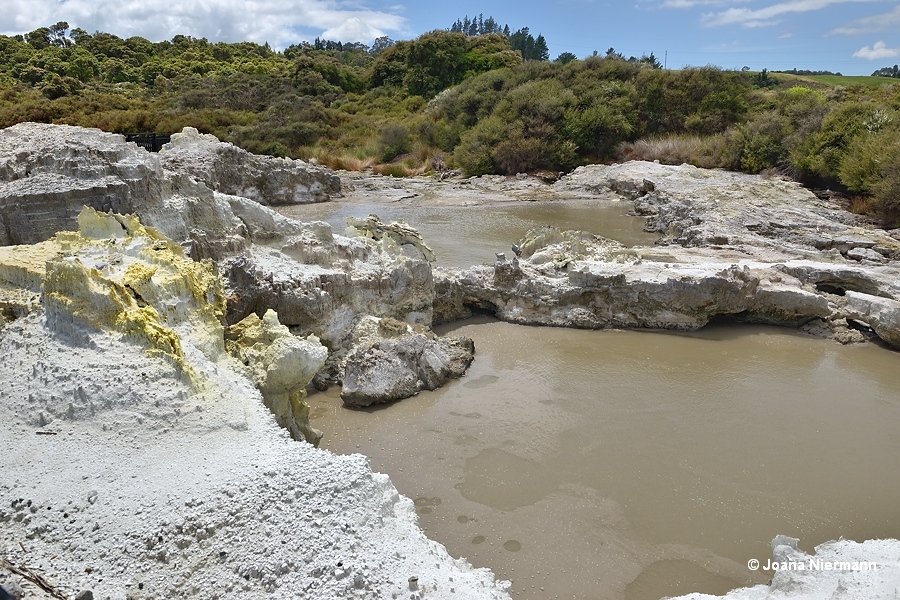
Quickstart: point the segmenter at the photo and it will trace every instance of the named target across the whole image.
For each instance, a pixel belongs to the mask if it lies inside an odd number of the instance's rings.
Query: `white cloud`
[[[872,47],[866,46],[857,51],[853,55],[853,57],[871,60],[879,60],[900,57],[900,48],[888,48],[886,43],[882,41],[877,41]]]
[[[155,41],[169,39],[178,34],[207,38],[213,41],[252,41],[261,44],[267,42],[275,48],[281,48],[316,35],[335,40],[371,43],[375,38],[385,35],[406,33],[406,19],[396,14],[371,10],[333,0],[195,0],[180,2],[169,0],[4,0],[6,5],[0,16],[0,30],[9,34],[26,32],[61,21],[90,32],[101,31],[124,37],[139,36]]]
[[[889,12],[884,14],[857,19],[844,26],[833,29],[829,34],[857,35],[883,31],[896,31],[900,26],[900,5]]]
[[[702,23],[708,26],[718,26],[739,24],[748,27],[757,27],[777,24],[777,17],[788,14],[799,14],[823,9],[833,5],[854,2],[871,2],[880,0],[790,0],[759,9],[733,8],[717,13],[703,14]]]

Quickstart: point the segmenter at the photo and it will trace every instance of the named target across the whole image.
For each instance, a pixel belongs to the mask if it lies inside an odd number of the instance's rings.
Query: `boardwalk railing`
[[[170,136],[165,134],[160,134],[153,132],[144,132],[140,133],[125,133],[126,141],[133,142],[151,152],[159,152],[163,145],[170,141]]]

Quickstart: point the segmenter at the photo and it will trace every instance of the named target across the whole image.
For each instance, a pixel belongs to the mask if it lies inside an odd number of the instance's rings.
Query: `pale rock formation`
[[[150,212],[156,211],[162,203],[164,185],[161,166],[156,156],[139,149],[133,144],[127,144],[123,136],[86,128],[32,123],[21,123],[0,131],[0,245],[29,244],[47,240],[58,231],[77,229],[75,221],[84,204],[103,212],[134,213],[139,206]]]
[[[342,387],[341,398],[346,406],[361,407],[402,399],[416,394],[424,389],[433,390],[441,386],[450,378],[459,378],[465,373],[474,358],[474,343],[469,337],[436,337],[422,331],[417,332],[407,325],[392,319],[379,319],[370,318],[361,320],[354,333],[357,342],[342,364]]]
[[[338,456],[293,441],[265,407],[257,385],[280,400],[304,385],[323,359],[323,349],[310,340],[293,339],[270,313],[261,321],[244,323],[233,341],[234,351],[249,363],[242,367],[223,350],[223,284],[212,262],[187,260],[178,246],[133,217],[101,214],[85,207],[79,218],[80,233],[61,233],[38,245],[0,248],[0,279],[5,290],[42,291],[43,303],[0,329],[0,456],[4,457],[0,486],[0,570],[39,573],[55,597],[242,598],[394,598],[410,596],[409,578],[418,578],[416,596],[471,600],[508,600],[509,584],[450,555],[418,529],[413,501],[400,496],[385,475],[373,473],[363,456]],[[13,576],[29,597],[44,597],[28,579]]]
[[[287,327],[279,323],[277,314],[270,308],[260,320],[254,313],[227,329],[225,336],[227,350],[245,366],[249,377],[261,392],[266,405],[274,414],[278,423],[289,431],[294,439],[303,440],[317,446],[323,434],[312,427],[309,421],[309,405],[302,399],[306,397],[306,386],[325,362],[328,352],[314,335],[303,338],[292,335]]]
[[[552,186],[555,193],[603,194],[612,191],[634,202],[637,212],[648,215],[648,227],[664,236],[656,248],[626,248],[583,232],[563,232],[552,228],[529,232],[516,246],[520,257],[464,270],[436,269],[435,322],[443,322],[469,315],[472,309],[487,310],[510,322],[593,328],[619,327],[630,328],[697,329],[719,316],[749,322],[800,326],[809,323],[807,331],[823,334],[845,343],[862,341],[867,336],[849,328],[863,323],[889,344],[900,348],[900,328],[894,307],[900,299],[899,243],[894,238],[789,181],[693,168],[634,162],[621,165],[581,167]]]
[[[294,204],[326,201],[341,192],[340,179],[327,169],[298,160],[254,155],[229,143],[220,141],[213,135],[199,133],[195,128],[185,127],[181,133],[172,134],[170,142],[161,148],[160,157],[163,168],[175,172],[188,174],[215,190],[228,194],[245,197],[265,205]]]
[[[827,299],[813,291],[805,290],[797,279],[781,272],[770,272],[768,265],[750,262],[688,262],[667,252],[623,248],[614,242],[581,232],[561,232],[553,228],[531,231],[520,243],[523,260],[499,261],[493,266],[474,267],[461,273],[440,270],[437,280],[436,320],[451,320],[467,313],[467,306],[490,310],[505,320],[518,323],[593,328],[633,328],[698,329],[717,316],[732,315],[751,322],[800,324],[814,317],[828,317],[831,313]]]
[[[261,318],[269,308],[277,311],[280,321],[302,336],[315,333],[335,356],[317,382],[337,382],[341,376],[336,366],[351,348],[351,333],[357,320],[364,315],[395,318],[414,324],[430,325],[434,292],[430,263],[434,255],[415,230],[402,223],[383,223],[374,216],[351,224],[346,236],[334,234],[327,223],[302,224],[278,215],[255,200],[233,194],[245,194],[270,203],[320,200],[339,190],[339,180],[326,170],[296,161],[258,157],[189,129],[175,136],[167,150],[157,156],[124,141],[122,136],[81,128],[23,123],[0,133],[0,243],[34,242],[50,238],[56,231],[75,228],[75,218],[82,205],[134,214],[186,250],[194,260],[212,259],[227,279],[227,323],[233,325],[253,312]],[[0,286],[0,309],[6,321],[25,309],[30,301],[18,291],[8,293]]]
[[[381,222],[377,215],[370,215],[365,219],[360,219],[349,216],[346,220],[349,228],[359,236],[372,239],[381,242],[386,249],[399,247],[403,253],[417,259],[424,259],[430,262],[435,262],[434,252],[427,246],[417,230],[402,222],[394,222],[387,224]]]
[[[699,593],[688,594],[671,600],[766,600],[774,598],[789,598],[793,600],[818,600],[829,599],[856,600],[895,600],[900,580],[900,543],[896,540],[870,540],[860,543],[848,540],[831,541],[817,546],[811,556],[798,548],[798,539],[778,535],[772,542],[772,561],[758,561],[756,568],[765,567],[768,562],[779,565],[770,584],[732,590],[723,596],[715,596]]]
[[[232,196],[231,203],[234,211],[246,225],[255,243],[251,251],[222,261],[222,269],[227,282],[229,298],[229,322],[233,323],[252,313],[260,313],[270,308],[277,311],[281,322],[300,335],[314,334],[334,352],[349,349],[353,342],[352,332],[358,320],[365,315],[394,318],[411,324],[430,325],[434,292],[431,268],[425,246],[417,236],[400,240],[389,234],[375,238],[369,228],[357,236],[355,227],[348,230],[354,237],[336,236],[326,222],[298,223],[244,200]],[[408,236],[415,231],[402,224],[384,224],[370,217],[373,229],[390,232],[399,228]]]
[[[886,298],[847,290],[846,295],[847,299],[846,312],[849,317],[865,323],[870,326],[881,339],[896,348],[900,348],[900,300]]]
[[[790,252],[796,257],[822,258],[824,251],[834,250],[845,256],[852,249],[870,249],[884,257],[898,257],[900,244],[885,232],[866,225],[860,217],[848,212],[830,200],[817,197],[798,183],[777,178],[767,179],[754,175],[696,168],[690,165],[673,166],[640,161],[607,166],[595,165],[578,168],[554,185],[561,190],[583,190],[595,193],[611,190],[634,202],[636,214],[647,215],[647,229],[661,233],[663,243],[673,243],[687,247],[722,246],[738,249],[750,255],[759,256],[765,251]]]

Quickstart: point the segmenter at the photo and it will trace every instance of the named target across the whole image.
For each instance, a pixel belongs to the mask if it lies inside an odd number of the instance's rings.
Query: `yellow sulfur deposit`
[[[309,420],[309,405],[303,400],[306,395],[305,387],[315,374],[323,365],[327,357],[327,350],[314,335],[303,338],[292,335],[287,327],[279,323],[277,314],[269,309],[261,319],[255,314],[251,314],[240,322],[228,328],[226,335],[226,345],[230,354],[243,364],[247,375],[261,392],[266,405],[275,416],[278,423],[289,430],[295,439],[303,439],[317,446],[322,436],[321,432],[311,427]]]
[[[144,227],[135,216],[100,213],[86,206],[78,217],[80,232],[61,232],[51,239],[38,245],[0,248],[0,286],[42,292],[48,325],[62,335],[85,336],[85,328],[119,333],[126,338],[147,348],[148,353],[167,358],[197,384],[195,374],[186,362],[182,345],[184,336],[212,361],[224,353],[222,319],[225,309],[224,286],[214,264],[209,261],[198,263],[186,258],[182,248],[151,228]]]

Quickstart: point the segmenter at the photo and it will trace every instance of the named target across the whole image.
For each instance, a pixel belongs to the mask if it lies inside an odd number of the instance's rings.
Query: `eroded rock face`
[[[732,263],[720,261],[684,262],[685,256],[623,248],[612,242],[582,232],[534,231],[521,241],[521,247],[532,250],[531,260],[498,261],[494,266],[480,266],[462,272],[438,271],[435,320],[449,320],[466,315],[468,306],[494,311],[502,319],[517,323],[592,328],[631,328],[698,329],[715,317],[728,315],[751,322],[799,325],[815,317],[828,317],[832,312],[825,297],[803,288],[798,280],[761,263]],[[563,241],[542,245],[537,240],[553,242],[558,238]]]
[[[335,235],[327,223],[298,223],[244,200],[232,197],[232,205],[250,231],[255,243],[251,252],[223,260],[222,265],[229,292],[229,322],[236,322],[252,312],[258,313],[268,308],[275,309],[283,323],[302,335],[315,334],[333,350],[344,347],[358,319],[365,315],[394,318],[409,323],[430,325],[434,295],[431,266],[416,242],[399,243],[391,237],[375,239],[367,235],[352,237]]]
[[[435,323],[466,317],[474,309],[491,311],[504,320],[521,323],[594,328],[618,327],[633,328],[698,329],[716,317],[729,317],[740,321],[795,326],[812,323],[807,329],[847,343],[866,339],[849,325],[863,323],[889,344],[899,348],[895,304],[900,298],[900,273],[895,262],[900,253],[897,240],[792,182],[693,168],[634,162],[621,165],[581,167],[552,186],[556,193],[602,194],[612,191],[635,203],[637,213],[647,215],[647,227],[663,236],[656,248],[628,248],[583,232],[559,231],[552,228],[533,231],[515,245],[513,261],[500,256],[495,264],[462,270],[436,270]]]
[[[32,123],[21,123],[0,131],[0,245],[31,244],[47,240],[58,231],[77,229],[76,218],[85,204],[99,211],[112,211],[123,214],[134,213],[139,206],[150,212],[157,210],[162,203],[164,186],[162,169],[156,156],[139,149],[133,144],[127,144],[123,136],[86,128]]]
[[[327,201],[331,196],[339,195],[341,191],[340,179],[330,170],[298,160],[254,155],[229,143],[220,141],[210,134],[200,134],[195,128],[185,127],[181,133],[173,134],[170,142],[163,147],[159,155],[163,167],[168,170],[189,174],[212,189],[228,194],[245,197],[265,205],[292,204]]]
[[[633,161],[609,166],[594,165],[579,168],[554,186],[562,189],[611,190],[634,202],[636,214],[647,216],[647,229],[662,234],[662,243],[672,243],[687,247],[725,246],[739,249],[751,256],[761,256],[764,251],[791,252],[797,257],[821,257],[824,251],[845,256],[853,249],[869,249],[883,257],[899,257],[900,245],[886,233],[867,226],[861,217],[848,212],[834,202],[819,198],[798,183],[777,178],[766,179],[759,176],[699,168],[689,165],[673,166],[641,161]],[[869,254],[857,252],[848,257],[858,262]]]

